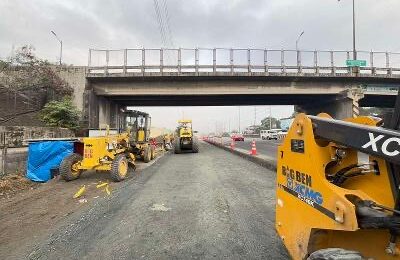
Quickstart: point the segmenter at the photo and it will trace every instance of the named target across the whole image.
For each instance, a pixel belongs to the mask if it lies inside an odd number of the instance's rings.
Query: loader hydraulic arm
[[[367,154],[376,156],[400,166],[400,132],[379,127],[373,127],[349,122],[327,118],[325,118],[314,116],[307,116],[312,120],[314,133],[316,137],[328,140],[357,150]]]
[[[392,208],[393,215],[388,222],[382,224],[389,226],[391,232],[390,242],[386,250],[390,253],[393,253],[396,241],[399,234],[399,227],[400,195],[400,146],[400,132],[395,130],[387,129],[379,127],[374,127],[326,118],[313,116],[309,116],[313,124],[314,135],[319,138],[331,141],[355,149],[364,153],[380,157],[388,162],[388,166],[392,192],[395,200],[394,210]],[[367,205],[363,202],[364,205],[359,204],[359,209],[370,208],[372,205]],[[392,118],[391,129],[398,129],[393,122],[396,118]],[[396,117],[396,112],[397,108],[393,117]]]

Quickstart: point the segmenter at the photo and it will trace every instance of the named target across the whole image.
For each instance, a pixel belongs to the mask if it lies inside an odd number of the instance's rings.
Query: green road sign
[[[366,60],[346,60],[346,66],[351,67],[365,67],[366,65]]]

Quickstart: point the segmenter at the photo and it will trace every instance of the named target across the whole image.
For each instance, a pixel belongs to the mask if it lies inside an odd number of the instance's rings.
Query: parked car
[[[268,130],[261,130],[260,132],[260,136],[262,140],[269,140],[273,139],[277,140],[278,138],[278,133],[282,131],[281,129],[272,129]]]
[[[231,138],[233,139],[231,140],[238,141],[244,141],[244,136],[241,134],[239,134],[235,133],[237,134],[232,134]]]

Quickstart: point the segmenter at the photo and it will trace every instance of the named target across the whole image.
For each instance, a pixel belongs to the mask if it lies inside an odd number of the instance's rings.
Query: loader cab
[[[130,137],[131,143],[136,143],[138,144],[148,142],[150,137],[151,117],[147,113],[139,111],[133,110],[129,110],[124,112],[125,131],[129,131],[130,133]]]

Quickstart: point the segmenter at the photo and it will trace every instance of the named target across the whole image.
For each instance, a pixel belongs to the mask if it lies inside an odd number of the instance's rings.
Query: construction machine
[[[59,167],[60,174],[66,181],[70,181],[79,178],[82,172],[86,170],[96,170],[110,172],[112,180],[119,182],[125,179],[128,173],[128,165],[135,167],[135,162],[136,158],[141,158],[144,162],[148,162],[155,157],[155,147],[150,144],[149,140],[151,120],[149,114],[139,111],[128,110],[124,112],[123,121],[125,124],[123,129],[118,129],[115,134],[110,134],[110,129],[106,125],[106,132],[93,137],[84,137],[74,142],[74,152],[64,158]],[[100,129],[99,133],[103,132]]]
[[[150,161],[155,158],[155,146],[150,144],[150,138],[151,118],[149,114],[141,111],[132,110],[128,110],[124,112],[124,121],[126,125],[125,128],[130,130],[131,133],[129,138],[130,150],[137,158],[141,158],[146,163]]]
[[[276,229],[293,260],[296,259],[400,259],[400,132],[398,131],[400,119],[400,101],[399,96],[389,128],[383,128],[382,119],[371,117],[359,117],[336,121],[327,114],[321,113],[317,117],[299,113],[293,122],[283,143],[278,147],[276,203]]]
[[[96,170],[109,172],[113,180],[118,182],[124,180],[128,174],[129,164],[135,168],[135,156],[130,150],[129,139],[130,141],[130,133],[126,132],[118,134],[110,134],[107,126],[106,134],[102,136],[92,137],[84,137],[74,142],[74,152],[63,159],[59,167],[60,174],[66,181],[70,181],[79,178],[82,172],[86,170]]]
[[[196,136],[193,134],[197,132],[192,130],[192,120],[184,119],[178,121],[178,126],[175,133],[174,142],[174,152],[177,154],[181,153],[184,150],[190,150],[194,153],[198,153],[199,149],[199,142]]]

